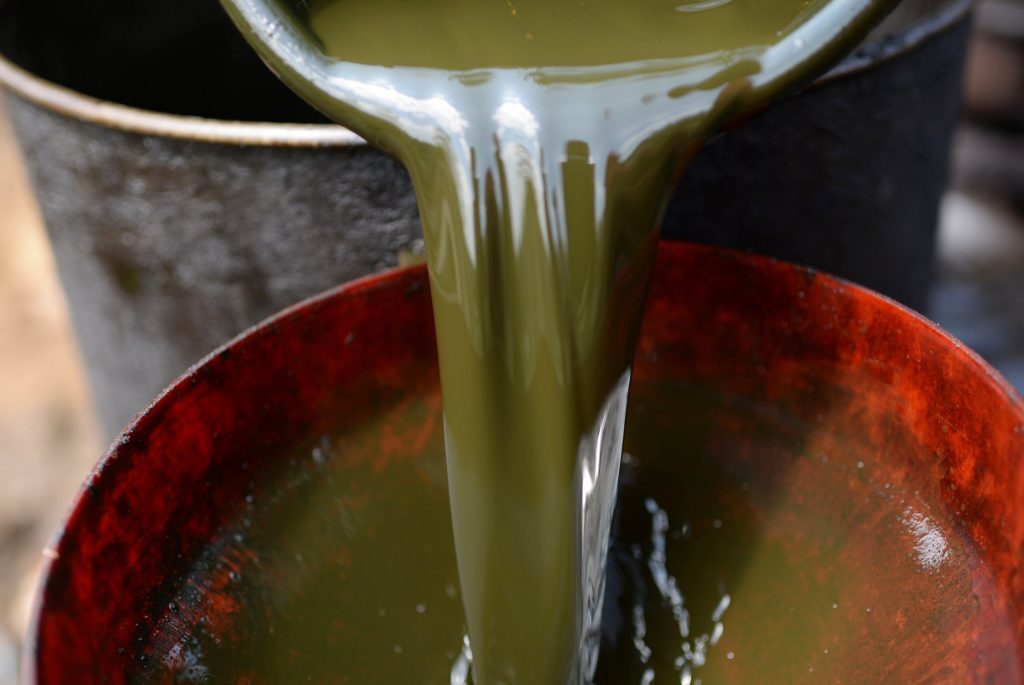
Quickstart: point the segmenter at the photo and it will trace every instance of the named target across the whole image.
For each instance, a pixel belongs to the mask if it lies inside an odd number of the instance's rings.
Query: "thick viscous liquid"
[[[718,124],[762,105],[779,91],[823,69],[882,15],[888,0],[420,0],[232,0],[228,8],[283,78],[327,114],[398,156],[410,170],[417,193],[428,253],[444,403],[447,469],[459,579],[478,685],[563,685],[588,681],[596,664],[608,532],[615,498],[630,368],[666,193],[694,149]]]

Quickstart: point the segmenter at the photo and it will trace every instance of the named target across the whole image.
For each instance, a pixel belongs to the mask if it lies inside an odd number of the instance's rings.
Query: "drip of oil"
[[[775,94],[817,72],[851,45],[886,11],[889,0],[633,0],[228,0],[228,9],[276,70],[294,88],[329,115],[401,158],[413,177],[426,239],[444,401],[447,470],[460,581],[477,685],[560,685],[590,681],[596,668],[607,542],[618,473],[630,367],[667,191],[690,155],[715,127],[764,104]]]

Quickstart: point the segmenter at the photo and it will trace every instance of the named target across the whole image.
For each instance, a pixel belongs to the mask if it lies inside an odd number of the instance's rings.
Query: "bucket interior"
[[[173,114],[227,120],[305,123],[323,123],[327,120],[290,92],[262,63],[232,24],[216,0],[153,0],[141,3],[124,0],[58,0],[42,3],[35,0],[0,0],[0,54],[39,77],[92,97],[147,110]]]
[[[660,251],[635,369],[606,602],[600,685],[643,682],[648,668],[679,676],[676,659],[709,683],[1022,682],[1023,584],[1018,572],[1024,526],[1018,503],[1024,494],[1024,410],[1014,393],[982,362],[926,321],[865,289],[783,263],[707,247],[667,244]],[[28,657],[30,683],[319,682],[450,682],[463,632],[445,486],[441,409],[426,275],[422,269],[377,276],[294,308],[216,353],[169,390],[120,440],[87,484],[52,552]],[[673,575],[685,598],[689,634],[672,638],[674,608],[653,590],[659,567]],[[638,647],[634,613],[639,602],[648,618],[646,639],[668,662],[645,662]],[[649,594],[637,600],[640,577]]]

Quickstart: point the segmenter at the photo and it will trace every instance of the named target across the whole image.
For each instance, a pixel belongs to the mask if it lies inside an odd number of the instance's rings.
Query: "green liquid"
[[[595,665],[607,539],[616,487],[629,372],[667,191],[693,150],[720,124],[765,103],[772,95],[824,68],[882,15],[887,0],[733,0],[724,4],[653,0],[371,0],[314,0],[280,5],[271,0],[233,0],[229,8],[286,81],[329,115],[397,155],[409,169],[417,191],[427,246],[444,402],[447,467],[459,577],[478,685],[561,685],[588,681]]]
[[[693,58],[708,64],[714,56],[734,61],[745,53],[754,58],[825,4],[803,0],[733,0],[701,12],[702,3],[676,0],[641,0],[627,3],[601,0],[449,0],[426,2],[403,0],[364,2],[349,0],[311,0],[307,19],[325,54],[340,61],[364,64],[462,71],[489,69],[549,69],[563,67],[604,67],[609,65]]]
[[[731,396],[697,384],[637,382],[632,392],[619,496],[611,544],[600,657],[595,685],[630,685],[699,682],[708,685],[791,685],[967,682],[978,659],[1008,658],[1000,640],[1015,635],[998,585],[932,484],[907,478],[898,459],[888,461],[841,424],[809,423],[763,399]],[[368,418],[278,458],[279,469],[255,484],[237,526],[212,545],[176,600],[191,613],[174,615],[157,633],[183,639],[153,653],[154,670],[144,682],[213,683],[349,683],[450,685],[466,631],[452,536],[438,391],[426,369],[409,371],[409,387],[400,397],[376,398]],[[1004,632],[976,651],[955,638],[979,625],[1000,626]],[[908,659],[910,644],[921,644],[925,660]],[[822,445],[844,444],[822,460]],[[934,645],[958,645],[943,655]]]

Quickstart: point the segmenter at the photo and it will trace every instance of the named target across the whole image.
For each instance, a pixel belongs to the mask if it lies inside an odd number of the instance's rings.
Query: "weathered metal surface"
[[[941,564],[922,569],[915,553],[888,560],[897,571],[881,581],[907,587],[907,606],[880,605],[872,557],[843,556],[842,578],[868,588],[837,610],[864,619],[864,607],[875,607],[877,621],[857,623],[872,635],[850,632],[849,641],[884,638],[886,649],[851,651],[850,668],[864,676],[848,682],[1017,684],[1024,652],[1024,582],[1018,567],[1024,548],[1024,469],[1024,403],[990,367],[927,320],[856,285],[772,260],[707,247],[662,244],[633,378],[636,389],[654,381],[669,389],[699,382],[744,406],[758,406],[826,454],[861,453],[878,488],[927,501],[935,517],[949,518],[980,559],[972,571],[996,589],[994,597],[949,577]],[[239,600],[238,580],[272,561],[255,557],[245,542],[262,534],[246,527],[252,492],[287,490],[287,453],[318,435],[365,421],[419,393],[436,393],[436,354],[425,269],[419,268],[377,276],[320,296],[265,323],[208,358],[171,388],[117,441],[85,486],[52,550],[25,661],[24,683],[32,685],[126,683],[147,672],[147,682],[171,682],[186,667],[187,637],[199,625],[226,644],[267,628],[261,607]],[[724,408],[695,431],[712,445],[739,440],[741,458],[785,473],[786,487],[815,505],[824,519],[836,515],[814,468],[802,468],[765,439],[758,419]],[[435,410],[412,425],[386,423],[350,442],[328,477],[343,482],[365,462],[415,471],[426,445],[440,442],[441,423]],[[902,534],[869,515],[848,524],[861,538],[884,546]],[[950,606],[974,603],[968,622],[947,639],[932,639]],[[262,592],[271,597],[301,595],[308,572],[279,576]],[[829,486],[865,493],[864,464],[850,467]],[[364,507],[388,488],[376,488],[339,507]],[[949,602],[912,603],[936,588],[948,593]],[[815,555],[801,566],[812,578],[823,560]],[[923,632],[907,629],[909,617],[926,616]],[[337,539],[320,552],[329,556],[345,546]],[[265,683],[262,673],[238,682]],[[344,564],[338,569],[339,588],[346,580]],[[672,426],[695,419],[677,414]],[[230,535],[240,524],[246,535]]]
[[[0,55],[0,79],[12,93],[7,101],[47,224],[104,428],[111,435],[181,370],[244,327],[307,295],[396,263],[399,250],[415,248],[420,231],[406,171],[338,126],[234,123],[226,120],[322,122],[264,69],[213,3],[203,0],[138,4],[124,0],[48,3],[45,12],[32,0],[0,0]],[[669,213],[664,235],[746,249],[791,259],[858,280],[921,308],[931,268],[937,198],[944,185],[948,145],[957,106],[968,0],[954,1],[893,36],[886,31],[809,90],[751,121],[741,132],[724,137],[702,152]]]
[[[419,238],[415,202],[408,178],[393,160],[364,145],[331,149],[224,145],[149,137],[75,121],[10,97],[8,105],[30,168],[104,429],[112,435],[162,387],[220,343],[281,308],[337,284],[396,265],[400,250],[413,249]]]

